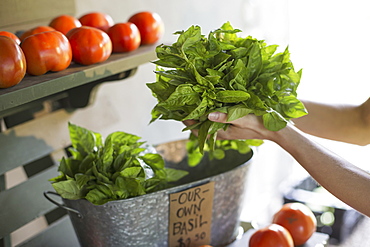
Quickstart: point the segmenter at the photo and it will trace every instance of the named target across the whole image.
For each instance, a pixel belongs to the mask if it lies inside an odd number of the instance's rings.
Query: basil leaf
[[[142,170],[142,168],[140,167],[130,167],[126,168],[122,171],[120,173],[121,176],[127,178],[134,178],[138,177],[138,176]]]
[[[203,157],[203,154],[198,150],[190,151],[189,149],[188,154],[188,165],[191,167],[193,167],[200,163]]]
[[[201,101],[200,100],[198,93],[194,91],[191,85],[189,84],[182,84],[184,85],[179,85],[176,89],[169,97],[169,98],[159,104],[159,106],[164,107],[167,109],[177,109],[185,105],[192,105],[197,104]]]
[[[78,189],[82,190],[81,189],[91,180],[93,180],[96,178],[93,176],[88,175],[80,173],[75,175],[75,180],[77,183]]]
[[[208,100],[207,98],[203,98],[199,105],[186,116],[183,120],[192,119],[198,119],[205,114],[206,111],[208,106]]]
[[[89,201],[96,205],[101,205],[109,201],[110,201],[110,196],[106,194],[102,191],[96,188],[91,190],[87,193],[87,194],[85,198]]]
[[[187,175],[189,174],[187,173],[189,172],[176,169],[170,168],[165,168],[166,176],[167,174],[167,179],[169,182],[173,182],[177,181]]]
[[[262,61],[261,48],[259,44],[258,43],[254,43],[251,48],[250,50],[248,62],[247,67],[249,74],[248,78],[250,78],[250,80],[254,80],[258,75],[262,68]]]
[[[229,90],[225,90],[223,91],[219,91],[216,95],[216,100],[221,102],[228,103],[236,103],[244,101],[250,98],[250,94],[246,92],[242,91],[235,91]]]
[[[62,197],[66,199],[74,200],[80,198],[80,191],[78,187],[77,182],[73,180],[64,180],[66,181],[62,181],[54,183],[52,185],[56,192]]]
[[[96,145],[95,140],[96,138],[94,133],[93,132],[86,129],[70,123],[68,125],[71,141],[73,147],[84,156],[88,153],[93,151]]]
[[[253,110],[249,108],[242,104],[237,104],[239,105],[235,105],[228,108],[227,113],[227,121],[233,121],[240,118],[245,116],[253,112]]]
[[[146,153],[145,155],[141,156],[140,155],[140,160],[141,159],[154,170],[160,170],[164,168],[165,167],[165,163],[161,155],[153,153]]]
[[[204,145],[208,136],[208,132],[210,127],[211,127],[212,123],[211,121],[207,120],[204,122],[203,122],[199,129],[199,136],[198,134],[199,146],[200,152],[203,153],[203,151]]]
[[[177,42],[174,45],[175,47],[180,48],[183,54],[185,58],[186,56],[186,50],[198,42],[202,39],[202,35],[199,26],[193,26],[191,27],[180,35]]]
[[[277,131],[283,128],[287,125],[287,122],[281,115],[274,111],[272,111],[262,116],[264,125],[267,129],[274,131]]]

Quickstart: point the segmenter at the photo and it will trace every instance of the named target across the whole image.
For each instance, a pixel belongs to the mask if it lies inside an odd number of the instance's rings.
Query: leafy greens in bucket
[[[154,148],[147,145],[145,147],[145,142],[139,142],[140,137],[123,132],[113,132],[103,141],[102,135],[70,123],[69,123],[69,130],[72,147],[68,149],[72,156],[66,158],[62,157],[59,167],[60,176],[50,179],[55,190],[61,197],[72,200],[84,198],[96,205],[100,205],[112,200],[118,200],[142,195],[169,187],[169,183],[176,181],[186,175],[187,171],[166,168],[162,156],[154,152]]]
[[[240,30],[233,28],[228,21],[221,28],[209,33],[208,37],[202,35],[200,26],[191,26],[188,30],[176,32],[179,36],[176,42],[171,45],[159,45],[156,49],[158,60],[153,62],[157,65],[156,76],[156,82],[147,84],[158,101],[152,111],[152,122],[159,119],[183,121],[189,119],[196,120],[197,123],[183,130],[198,129],[198,145],[201,154],[206,144],[212,152],[215,145],[218,130],[227,128],[228,124],[217,123],[208,120],[207,115],[211,112],[217,111],[227,113],[229,122],[251,113],[262,117],[265,127],[273,131],[277,131],[285,127],[290,119],[300,117],[307,114],[305,107],[296,97],[296,92],[301,76],[301,70],[296,73],[290,58],[290,54],[287,47],[282,53],[276,53],[278,45],[268,45],[262,40],[258,40],[249,36],[245,38],[236,35]]]

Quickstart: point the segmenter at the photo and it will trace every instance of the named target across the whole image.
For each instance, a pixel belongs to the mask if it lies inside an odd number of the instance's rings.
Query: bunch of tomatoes
[[[298,202],[284,204],[280,210],[274,214],[271,224],[254,232],[249,241],[249,247],[291,247],[303,245],[313,234],[316,230],[317,223],[316,218],[310,208],[303,204]]]
[[[78,19],[72,16],[66,15],[62,15],[55,18],[50,22],[48,26],[38,26],[26,31],[19,37],[10,32],[4,31],[0,31],[0,88],[7,88],[19,84],[26,74],[37,76],[42,75],[50,71],[56,72],[61,71],[69,67],[72,62],[84,65],[89,65],[106,61],[112,53],[130,52],[135,50],[142,45],[148,45],[156,43],[162,36],[164,32],[164,25],[160,16],[156,13],[147,11],[136,13],[130,17],[127,22],[118,23],[114,23],[112,17],[105,13],[95,12],[88,13],[82,16]]]
[[[316,230],[317,222],[314,214],[307,206],[301,203],[296,202],[284,204],[280,210],[274,214],[271,224],[254,232],[249,239],[249,247],[291,247],[303,245],[313,234]],[[213,247],[210,245],[202,245],[201,247]]]

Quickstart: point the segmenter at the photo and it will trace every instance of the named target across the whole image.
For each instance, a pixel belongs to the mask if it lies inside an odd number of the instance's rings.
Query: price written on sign
[[[214,189],[214,182],[211,182],[176,193],[170,194],[170,204],[169,227],[169,246],[178,247],[193,247],[205,244],[210,244],[211,236],[212,213]]]

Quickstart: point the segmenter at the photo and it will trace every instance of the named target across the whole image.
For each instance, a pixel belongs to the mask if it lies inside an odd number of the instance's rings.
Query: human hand
[[[217,137],[219,139],[225,140],[240,139],[268,139],[268,140],[273,138],[274,132],[267,129],[263,126],[262,118],[257,116],[253,114],[249,114],[241,118],[231,121],[227,122],[227,114],[218,112],[213,112],[208,115],[208,119],[215,122],[228,123],[230,124],[226,131],[222,130],[218,132]]]
[[[211,121],[230,124],[226,130],[219,130],[217,133],[217,140],[235,140],[233,139],[241,140],[254,139],[269,140],[276,141],[278,138],[278,131],[271,131],[265,128],[263,124],[262,118],[257,116],[253,114],[249,114],[245,116],[235,120],[231,121],[227,121],[227,114],[218,112],[213,112],[208,115],[208,119]],[[186,120],[182,122],[187,126],[191,126],[197,122],[194,120]],[[193,128],[192,133],[197,135],[198,130]]]

